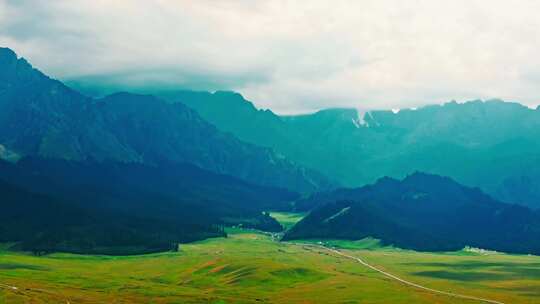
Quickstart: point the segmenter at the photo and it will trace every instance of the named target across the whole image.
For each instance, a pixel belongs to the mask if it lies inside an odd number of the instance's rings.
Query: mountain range
[[[155,91],[136,94],[123,92],[97,97],[87,96],[45,75],[9,49],[0,47],[0,194],[4,208],[0,218],[0,242],[14,242],[13,248],[43,253],[58,251],[85,253],[126,254],[153,252],[173,248],[179,243],[226,235],[224,227],[237,225],[274,232],[282,231],[282,227],[267,211],[307,211],[307,216],[284,234],[284,239],[323,238],[359,239],[369,236],[381,239],[384,243],[417,250],[454,250],[469,246],[519,253],[540,253],[540,212],[540,184],[540,110],[497,100],[447,104],[397,111],[361,111],[354,109],[327,109],[304,115],[277,115],[269,110],[261,110],[235,92]]]
[[[333,187],[333,183],[317,172],[298,165],[269,149],[241,141],[232,135],[219,130],[183,104],[171,104],[150,95],[116,93],[99,99],[88,97],[45,75],[7,48],[0,48],[0,180],[3,211],[0,226],[0,241],[15,242],[23,249],[38,252],[62,251],[90,253],[139,253],[168,249],[172,244],[225,235],[223,227],[229,225],[241,225],[269,231],[279,231],[283,228],[264,211],[271,210],[288,210],[299,194]]]
[[[229,134],[222,132],[201,118],[196,112],[181,104],[169,104],[153,96],[124,93],[117,93],[98,99],[89,98],[36,70],[24,59],[18,57],[11,49],[3,48],[0,52],[0,144],[5,155],[12,157],[37,156],[47,158],[58,158],[78,161],[92,159],[154,164],[159,161],[188,162],[214,172],[231,175],[263,185],[282,187],[302,192],[310,192],[333,185],[325,177],[315,171],[297,165],[271,150],[241,141]]]
[[[412,109],[361,112],[356,109],[326,109],[312,114],[283,116],[274,114],[271,110],[260,110],[239,94],[231,92],[218,92],[212,93],[179,91],[160,93],[161,97],[171,102],[185,104],[197,111],[201,116],[222,130],[233,134],[242,140],[272,149],[297,163],[317,170],[346,187],[356,187],[371,183],[384,176],[402,178],[417,170],[450,177],[463,184],[478,187],[502,201],[519,204],[540,209],[540,110],[526,107],[520,104],[497,100],[483,101],[477,100],[460,104],[455,102]]]

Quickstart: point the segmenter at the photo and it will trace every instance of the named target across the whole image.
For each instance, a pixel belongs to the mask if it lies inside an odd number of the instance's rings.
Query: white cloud
[[[0,44],[11,47],[46,72],[64,80],[87,76],[116,75],[114,81],[139,85],[145,83],[173,85],[210,89],[233,89],[241,92],[260,106],[283,112],[309,111],[324,107],[345,106],[368,109],[379,108],[401,108],[451,100],[498,97],[535,105],[539,102],[540,66],[536,58],[540,52],[540,19],[536,15],[540,8],[539,1],[490,1],[484,0],[428,1],[339,1],[204,1],[18,1],[0,0]]]

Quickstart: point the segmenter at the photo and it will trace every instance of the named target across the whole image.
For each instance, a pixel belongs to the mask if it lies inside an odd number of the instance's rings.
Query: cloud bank
[[[540,103],[540,32],[540,1],[459,0],[453,1],[428,0],[424,1],[379,0],[347,1],[259,1],[241,0],[205,1],[82,1],[77,0],[53,1],[20,1],[0,0],[0,45],[10,47],[48,74],[63,80],[79,80],[106,83],[125,87],[144,86],[209,90],[227,89],[239,91],[258,106],[282,113],[307,112],[326,107],[352,107],[366,109],[413,107],[452,100],[499,98],[518,101],[532,106]]]

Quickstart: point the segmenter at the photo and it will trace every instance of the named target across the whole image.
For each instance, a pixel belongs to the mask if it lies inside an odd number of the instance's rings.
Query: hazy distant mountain
[[[227,92],[205,93],[187,92],[161,94],[167,100],[185,103],[223,131],[230,132],[243,140],[259,145],[269,147],[300,164],[317,170],[347,186],[357,186],[373,182],[381,176],[402,177],[417,170],[449,176],[466,185],[477,186],[502,200],[540,208],[540,110],[534,110],[518,104],[494,100],[485,102],[473,101],[462,104],[451,102],[446,104],[398,111],[373,111],[361,113],[354,109],[326,109],[313,114],[290,116],[278,116],[268,110],[258,110],[238,94]]]
[[[90,253],[136,253],[168,249],[172,243],[184,242],[225,235],[219,227],[225,225],[242,225],[269,231],[278,231],[282,228],[276,221],[261,212],[271,210],[289,210],[291,201],[297,199],[297,194],[284,190],[254,185],[229,176],[215,174],[187,164],[166,163],[149,166],[137,163],[101,162],[77,162],[61,160],[26,158],[16,164],[0,161],[0,194],[2,198],[2,213],[0,217],[0,241],[18,241],[23,249],[38,251],[64,251]]]
[[[390,178],[382,178],[375,184],[356,189],[343,189],[324,194],[315,195],[303,203],[318,207],[285,234],[284,240],[313,238],[344,239],[358,240],[369,236],[381,239],[385,243],[408,249],[435,251],[458,250],[466,246],[509,252],[540,254],[540,214],[525,207],[498,202],[477,189],[465,187],[448,178],[416,172],[401,181]]]
[[[321,188],[327,188],[330,184],[321,174],[294,164],[271,150],[240,141],[232,135],[221,132],[201,118],[197,113],[182,104],[170,104],[151,96],[120,93],[97,99],[88,98],[69,88],[60,82],[49,78],[34,68],[25,60],[16,56],[10,49],[0,48],[0,144],[3,148],[0,154],[14,157],[35,156],[73,160],[110,160],[154,164],[160,161],[189,162],[214,172],[232,175],[258,184],[283,187],[303,192],[309,192]]]

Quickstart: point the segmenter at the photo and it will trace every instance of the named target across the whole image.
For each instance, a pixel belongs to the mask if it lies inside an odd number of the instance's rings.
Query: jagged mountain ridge
[[[238,177],[258,184],[282,187],[308,193],[317,189],[330,187],[331,183],[319,173],[297,165],[267,148],[263,148],[238,140],[232,135],[221,132],[201,118],[196,112],[181,104],[172,105],[152,96],[126,93],[118,93],[99,99],[89,98],[36,70],[24,58],[19,58],[11,49],[2,48],[0,54],[0,145],[19,156],[36,156],[80,161],[89,159],[152,163],[162,160],[193,163],[205,169]]]
[[[466,185],[480,187],[485,191],[501,200],[540,209],[540,110],[529,108],[519,104],[497,100],[485,101],[472,101],[461,104],[455,102],[398,111],[371,111],[362,113],[355,109],[327,109],[311,114],[287,116],[279,116],[268,110],[259,110],[238,94],[230,92],[203,93],[199,92],[169,92],[161,95],[172,102],[182,102],[199,112],[201,116],[215,124],[218,128],[234,134],[243,140],[270,148],[301,164],[315,169],[349,187],[355,187],[373,182],[384,175],[401,178],[417,170],[451,177]],[[246,124],[255,128],[245,128]]]

